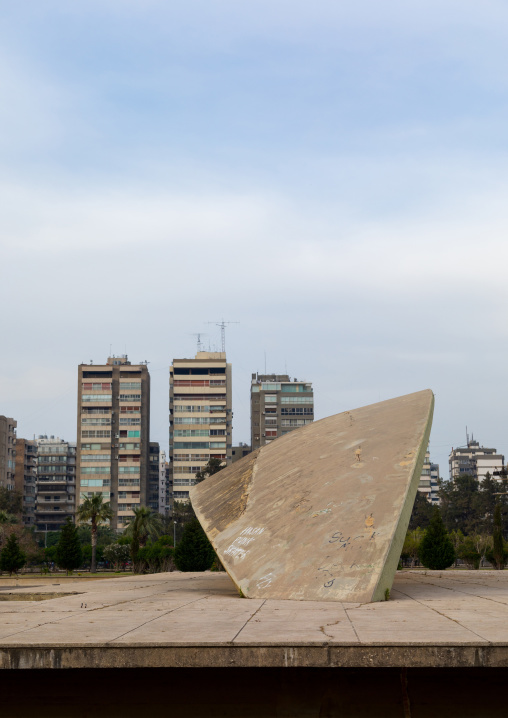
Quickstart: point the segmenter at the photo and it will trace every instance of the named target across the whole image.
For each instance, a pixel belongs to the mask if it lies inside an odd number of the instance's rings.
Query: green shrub
[[[455,560],[455,550],[448,534],[444,526],[439,509],[436,505],[433,509],[433,514],[429,525],[420,544],[418,555],[420,562],[426,567],[430,569],[442,570],[447,568],[453,564]]]

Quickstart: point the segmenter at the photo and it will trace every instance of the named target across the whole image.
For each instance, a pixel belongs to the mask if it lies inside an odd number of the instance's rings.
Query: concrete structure
[[[453,448],[449,456],[449,466],[450,478],[453,479],[461,475],[467,474],[475,477],[481,482],[485,478],[488,472],[493,479],[494,473],[502,470],[504,466],[504,455],[498,453],[495,448],[480,447],[479,443],[471,438],[467,443],[467,447],[461,447]]]
[[[148,485],[147,505],[152,511],[159,512],[159,483],[160,479],[159,474],[160,450],[160,446],[158,442],[149,442],[149,462]]]
[[[15,490],[22,495],[22,516],[23,524],[27,527],[31,527],[35,525],[36,492],[37,486],[37,442],[17,437],[15,446],[16,450],[15,465]]]
[[[123,529],[133,516],[133,509],[147,504],[149,461],[150,380],[146,363],[134,365],[129,362],[127,356],[109,357],[105,365],[81,364],[78,373],[78,450],[77,459],[78,501],[91,494],[101,492],[105,501],[110,501],[114,515],[110,525],[115,529]]]
[[[13,419],[0,414],[0,486],[14,491],[15,483],[15,461],[16,451],[15,447],[16,439],[16,432],[17,422]]]
[[[245,443],[240,442],[239,446],[232,446],[232,463],[234,463],[240,459],[248,455],[252,451],[251,446]]]
[[[49,718],[69,716],[107,718],[146,715],[157,718],[172,716],[274,718],[303,716],[391,718],[447,716],[453,718],[499,718],[506,715],[506,683],[508,659],[508,571],[397,571],[389,601],[374,604],[303,602],[240,598],[226,574],[159,574],[93,581],[52,577],[44,581],[37,579],[0,579],[0,667],[2,671],[2,709],[5,716]],[[50,600],[29,600],[47,595]]]
[[[312,384],[303,381],[293,380],[287,375],[268,375],[252,374],[251,391],[251,446],[254,450],[269,443],[275,439],[312,422],[314,418],[314,401]]]
[[[439,489],[439,465],[431,462],[428,449],[426,452],[418,489],[420,493],[424,494],[428,501],[434,505],[439,505],[440,501],[438,493]]]
[[[196,514],[226,569],[243,595],[253,598],[267,598],[362,602],[383,600],[391,589],[415,498],[431,427],[434,399],[431,391],[427,390],[329,417],[302,428],[256,451],[218,473],[212,482],[205,480],[191,489],[191,500]]]
[[[56,531],[60,530],[68,517],[75,518],[76,496],[76,443],[64,441],[58,437],[41,435],[37,440],[37,489],[35,521],[37,531]]]
[[[227,364],[225,352],[206,352],[198,351],[194,359],[175,359],[170,369],[170,416],[169,459],[174,499],[180,501],[188,500],[190,487],[195,483],[195,475],[212,457],[231,463],[232,435],[231,373],[231,364]]]

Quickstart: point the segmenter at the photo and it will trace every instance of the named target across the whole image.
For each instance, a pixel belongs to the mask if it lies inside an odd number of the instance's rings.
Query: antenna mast
[[[193,333],[192,336],[195,336],[197,339],[197,352],[201,352],[202,350],[202,343],[201,338],[202,336],[206,336],[206,334],[200,333]]]
[[[222,353],[225,353],[225,330],[227,325],[232,324],[239,324],[239,322],[230,321],[226,321],[226,322],[222,319],[220,323],[218,322],[206,322],[209,324],[214,324],[219,327],[220,327],[221,331],[221,335]]]

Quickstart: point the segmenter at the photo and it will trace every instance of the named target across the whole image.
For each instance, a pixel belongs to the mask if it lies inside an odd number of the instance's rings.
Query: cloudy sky
[[[84,360],[103,364],[110,351],[148,362],[152,378],[152,438],[167,448],[168,367],[173,357],[193,357],[199,332],[207,349],[220,347],[220,330],[208,321],[233,320],[226,333],[228,359],[233,363],[234,442],[249,441],[249,383],[253,371],[284,372],[314,383],[317,418],[428,387],[437,394],[431,453],[446,477],[449,448],[466,443],[466,424],[480,442],[506,453],[507,372],[508,100],[508,5],[500,0],[385,0],[313,0],[188,0],[184,3],[151,0],[26,0],[22,3],[3,3],[0,30],[0,412],[18,419],[18,436],[48,433],[75,441],[77,365]]]

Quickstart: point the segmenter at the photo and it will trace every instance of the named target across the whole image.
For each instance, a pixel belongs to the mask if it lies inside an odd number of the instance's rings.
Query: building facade
[[[240,442],[239,446],[232,446],[232,463],[234,463],[245,456],[251,453],[251,447],[245,443]]]
[[[467,447],[453,448],[449,456],[449,470],[451,479],[466,474],[473,476],[479,481],[483,481],[488,473],[495,479],[495,473],[501,471],[504,466],[504,455],[498,453],[495,448],[488,448],[480,446],[478,442],[472,439],[467,442]]]
[[[23,524],[27,527],[31,527],[35,525],[36,494],[37,484],[37,459],[38,451],[37,442],[17,437],[16,441],[15,472],[15,490],[22,495],[22,516]]]
[[[418,490],[423,494],[429,502],[434,505],[439,505],[440,502],[438,493],[439,489],[439,465],[431,462],[429,451],[426,451],[425,458],[419,483]]]
[[[0,415],[0,486],[9,490],[14,490],[15,484],[16,431],[17,423],[14,419]]]
[[[147,364],[131,364],[126,355],[119,357],[109,357],[105,365],[83,364],[78,367],[78,402],[77,503],[97,492],[102,493],[105,501],[109,501],[114,515],[110,523],[112,528],[122,530],[133,516],[134,509],[147,504],[149,463],[150,379]]]
[[[225,352],[206,352],[198,351],[194,359],[175,359],[170,369],[170,413],[169,462],[174,500],[185,501],[189,499],[189,487],[195,483],[195,474],[205,466],[211,458],[217,458],[227,463],[231,463],[232,431],[231,380],[232,374],[231,365],[227,364]]]
[[[169,484],[167,480],[167,473],[166,469],[167,465],[166,456],[166,452],[162,449],[159,456],[159,512],[163,515],[169,515]]]
[[[149,463],[148,486],[147,506],[154,512],[159,512],[159,473],[160,451],[160,446],[158,442],[149,442]]]
[[[76,442],[67,442],[57,437],[38,436],[37,442],[37,477],[35,523],[36,531],[59,531],[69,516],[74,522],[75,516],[76,494]]]
[[[251,392],[251,446],[253,451],[277,438],[305,425],[311,423],[314,419],[314,400],[312,384],[304,381],[293,380],[287,375],[262,375],[252,373]]]

